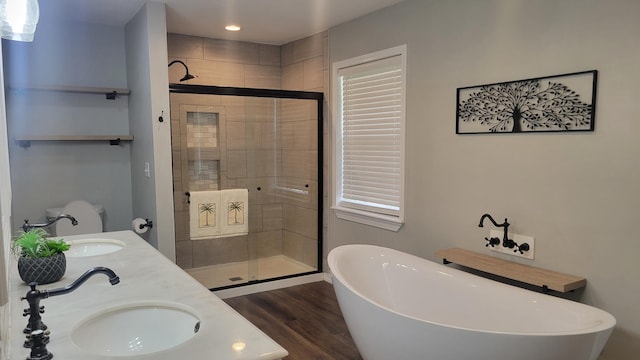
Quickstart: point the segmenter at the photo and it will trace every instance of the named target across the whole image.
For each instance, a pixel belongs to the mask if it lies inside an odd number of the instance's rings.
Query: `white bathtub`
[[[607,312],[579,303],[519,288],[483,278],[421,258],[387,248],[365,245],[347,245],[333,249],[327,257],[338,301],[352,336],[363,358],[369,360],[596,360],[617,321]]]

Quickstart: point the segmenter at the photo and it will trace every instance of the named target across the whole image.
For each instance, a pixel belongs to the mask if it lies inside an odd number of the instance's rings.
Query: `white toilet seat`
[[[70,202],[62,209],[62,213],[73,216],[78,221],[78,225],[74,226],[72,224],[68,219],[61,219],[55,223],[55,230],[56,236],[75,235],[82,234],[97,233],[102,232],[102,220],[100,216],[93,205],[83,200],[76,200]]]

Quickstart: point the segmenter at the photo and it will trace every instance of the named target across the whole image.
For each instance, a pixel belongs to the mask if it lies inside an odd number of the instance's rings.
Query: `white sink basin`
[[[191,309],[180,304],[156,302],[144,302],[118,306],[98,312],[84,319],[74,326],[71,331],[71,340],[77,346],[90,353],[106,356],[134,356],[152,353],[169,349],[188,341],[195,336],[200,327],[199,319]]]
[[[69,240],[67,243],[71,245],[70,249],[65,252],[65,256],[70,257],[85,257],[109,254],[121,250],[125,245],[125,243],[121,241],[113,239],[109,239],[92,238],[92,239]]]

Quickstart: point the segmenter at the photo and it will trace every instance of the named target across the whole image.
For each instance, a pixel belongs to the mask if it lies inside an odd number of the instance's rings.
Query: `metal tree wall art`
[[[595,116],[595,98],[597,83],[597,70],[485,85],[457,88],[457,115],[456,134],[495,133],[548,132],[577,131],[593,131]]]

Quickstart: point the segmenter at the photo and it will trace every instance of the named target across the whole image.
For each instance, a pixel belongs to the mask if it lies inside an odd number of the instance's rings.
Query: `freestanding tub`
[[[334,248],[327,257],[338,301],[351,334],[362,356],[366,360],[557,360],[595,360],[603,348],[616,322],[615,318],[607,312],[579,303],[507,285],[388,248],[366,245],[347,245]]]

